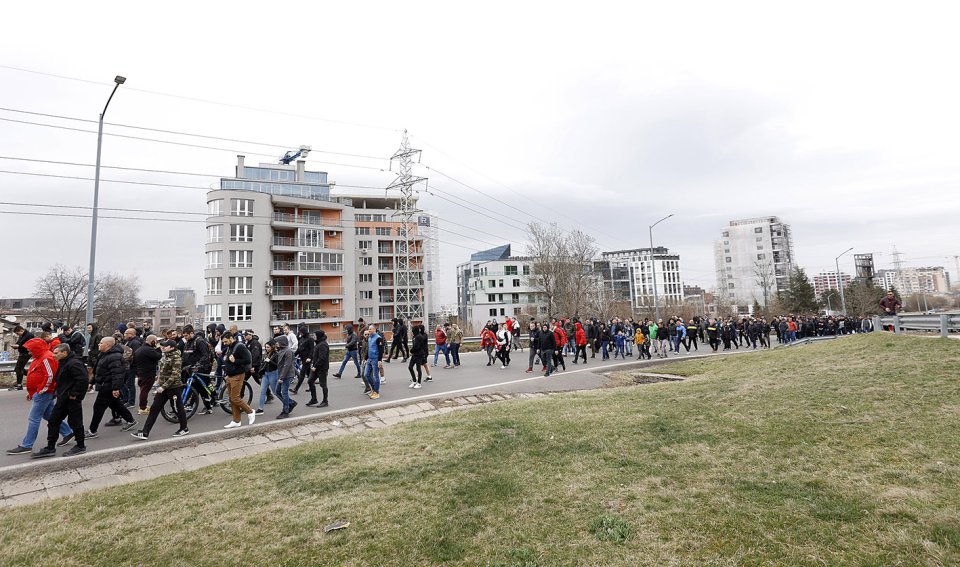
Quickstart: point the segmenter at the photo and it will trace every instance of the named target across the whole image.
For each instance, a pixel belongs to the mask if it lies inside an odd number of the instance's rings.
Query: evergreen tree
[[[781,293],[779,298],[784,308],[789,312],[795,314],[815,314],[819,312],[820,306],[817,300],[814,288],[802,268],[795,267],[788,278],[788,288]]]

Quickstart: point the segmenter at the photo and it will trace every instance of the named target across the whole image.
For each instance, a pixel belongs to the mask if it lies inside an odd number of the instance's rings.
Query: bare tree
[[[46,300],[34,314],[50,321],[59,321],[67,324],[76,325],[84,323],[87,301],[88,280],[86,272],[80,266],[71,270],[62,265],[58,264],[51,268],[45,276],[37,280],[34,293],[39,298]],[[109,273],[104,273],[97,276],[94,291],[94,318],[101,323],[126,321],[139,315],[139,282],[135,276],[121,276]]]
[[[591,274],[589,268],[596,251],[593,238],[579,230],[565,231],[556,224],[544,225],[535,222],[528,225],[528,255],[533,258],[532,272],[528,278],[528,284],[539,292],[546,303],[548,317],[559,315],[576,315],[587,305],[591,286],[590,282]]]
[[[763,292],[763,307],[768,307],[770,298],[770,292],[776,283],[773,264],[769,261],[762,261],[758,260],[754,262],[754,272],[756,285],[760,286]]]

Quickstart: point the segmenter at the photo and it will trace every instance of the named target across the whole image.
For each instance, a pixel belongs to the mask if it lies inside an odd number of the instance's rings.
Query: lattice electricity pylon
[[[418,162],[421,151],[410,147],[407,131],[404,130],[401,146],[391,158],[391,171],[395,161],[398,165],[398,176],[385,190],[399,189],[401,193],[399,207],[393,215],[401,224],[398,245],[395,250],[395,316],[403,318],[408,323],[414,320],[425,321],[423,308],[425,297],[423,271],[424,267],[422,247],[418,246],[415,236],[417,223],[414,218],[420,211],[416,209],[416,199],[414,195],[414,186],[427,178],[412,176],[413,157],[417,156]]]

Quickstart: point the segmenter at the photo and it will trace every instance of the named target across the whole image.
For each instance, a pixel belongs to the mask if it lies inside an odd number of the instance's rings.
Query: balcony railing
[[[306,295],[328,295],[343,296],[343,287],[337,286],[273,286],[273,295],[295,296]]]
[[[342,227],[342,221],[339,219],[326,219],[321,217],[297,215],[279,212],[274,212],[274,221],[299,224],[305,224],[314,226],[335,227]]]
[[[333,243],[325,241],[319,241],[315,239],[310,239],[290,237],[274,236],[273,241],[273,245],[278,246],[309,248],[322,248],[342,250],[343,248],[342,243]]]
[[[274,261],[273,266],[273,270],[306,272],[334,271],[338,272],[343,271],[343,265],[339,264],[312,262],[278,261]]]
[[[295,321],[321,319],[342,318],[342,309],[309,310],[275,311],[272,314],[272,321]]]

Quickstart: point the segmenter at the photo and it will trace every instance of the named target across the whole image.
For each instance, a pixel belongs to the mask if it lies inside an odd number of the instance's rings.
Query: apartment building
[[[839,292],[841,283],[844,288],[850,285],[852,279],[850,275],[845,273],[840,272],[839,279],[837,272],[822,272],[813,276],[813,282],[815,293],[818,298],[822,296],[827,290],[835,290]]]
[[[718,294],[724,294],[723,303],[733,305],[741,313],[748,313],[755,303],[762,305],[776,297],[777,293],[787,289],[789,277],[794,265],[792,234],[790,225],[775,216],[730,221],[722,232],[722,238],[715,243],[715,258]]]
[[[544,307],[538,300],[538,292],[528,285],[528,278],[531,273],[533,262],[533,258],[512,256],[510,244],[471,254],[470,261],[457,265],[458,315],[462,323],[468,327],[469,332],[476,333],[492,318],[502,322],[507,316],[520,316],[527,313],[536,315],[544,313]]]
[[[661,305],[680,305],[684,298],[679,255],[670,253],[667,247],[653,247],[605,252],[601,253],[601,260],[594,263],[594,271],[602,277],[606,286],[612,293],[615,300],[630,301],[633,308],[652,307],[654,303],[654,270],[656,270],[656,281],[657,299]]]

